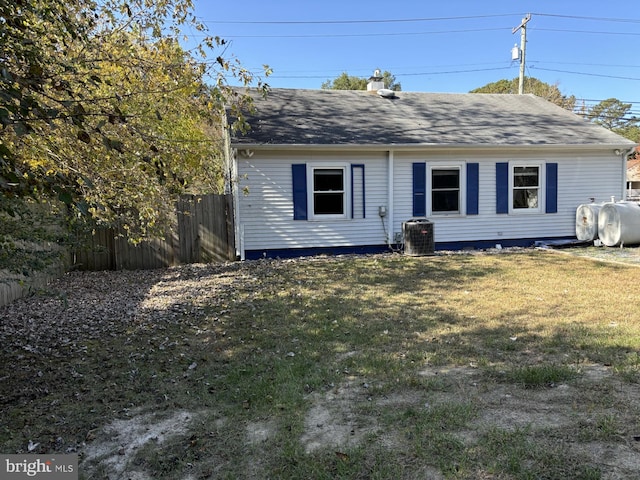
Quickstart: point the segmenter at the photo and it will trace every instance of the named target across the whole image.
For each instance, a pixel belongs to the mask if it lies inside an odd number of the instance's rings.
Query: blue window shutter
[[[365,194],[365,178],[364,174],[365,168],[365,164],[351,164],[351,206],[352,210],[351,214],[351,218],[366,218],[366,214],[365,207],[366,203]]]
[[[557,213],[558,189],[558,163],[546,163],[546,213]]]
[[[413,217],[422,217],[426,216],[426,163],[413,163]]]
[[[466,181],[467,185],[466,202],[467,203],[466,210],[466,215],[478,215],[479,207],[479,163],[467,163]]]
[[[501,214],[508,213],[509,209],[509,166],[508,162],[498,162],[496,165],[496,213]]]
[[[306,164],[292,164],[293,205],[294,215],[294,220],[307,220],[307,183]]]

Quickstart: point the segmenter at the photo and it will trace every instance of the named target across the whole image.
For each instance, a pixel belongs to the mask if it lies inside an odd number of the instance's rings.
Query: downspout
[[[244,227],[241,223],[241,218],[239,208],[239,191],[237,183],[238,181],[238,165],[237,161],[238,151],[236,148],[231,148],[230,143],[230,139],[227,135],[227,142],[226,155],[228,159],[227,174],[228,176],[227,187],[232,197],[232,202],[234,234],[234,240],[236,253],[236,257],[245,260],[244,243]]]
[[[243,235],[241,234],[242,228],[240,224],[239,203],[237,183],[238,179],[237,149],[232,147],[231,142],[231,129],[227,120],[226,110],[223,107],[221,118],[223,136],[224,142],[225,174],[225,193],[231,194],[232,198],[232,207],[235,251],[236,257],[240,257],[244,261],[244,254]]]
[[[393,175],[394,171],[394,150],[388,150],[388,172],[387,176],[388,180],[387,205],[388,203],[387,214],[388,219],[387,240],[387,245],[392,248],[393,239],[394,217],[394,179]]]
[[[621,155],[622,159],[623,184],[623,188],[621,198],[622,199],[626,200],[628,196],[627,181],[627,165],[629,156],[636,151],[636,145],[628,150],[622,151]]]
[[[235,231],[236,254],[242,262],[245,260],[244,235],[244,225],[241,221],[240,202],[240,193],[238,173],[239,172],[238,157],[238,150],[235,148],[231,150],[233,170],[231,183],[233,186],[232,194],[233,192]]]

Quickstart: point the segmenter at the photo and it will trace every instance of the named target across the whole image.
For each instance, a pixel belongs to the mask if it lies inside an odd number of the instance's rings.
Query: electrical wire
[[[584,66],[607,67],[615,67],[628,69],[629,68],[640,68],[640,65],[624,64],[613,64],[593,63],[571,62],[564,61],[560,62],[556,61],[549,61],[533,59],[527,59],[527,63],[530,64],[542,63],[547,64],[573,65]]]
[[[450,22],[470,20],[476,20],[475,25],[482,25],[481,20],[523,16],[522,12],[502,14],[470,15],[460,16],[404,18],[333,20],[201,20],[203,24],[214,25],[298,26],[367,25],[394,25],[446,21]],[[364,37],[393,37],[442,34],[456,34],[489,31],[511,30],[511,28],[490,27],[486,28],[450,29],[431,31],[396,32],[392,31],[373,33],[343,33],[259,34],[220,35],[222,38],[253,39],[284,38],[310,39]],[[640,77],[631,75],[620,75],[565,69],[548,68],[551,64],[574,65],[613,68],[640,68],[640,65],[616,65],[589,63],[549,62],[530,60],[526,71],[541,71],[600,78],[605,78],[629,81],[639,81]],[[432,71],[433,66],[421,71],[413,67],[404,71],[394,72],[396,78],[442,75],[449,75],[507,70],[513,67],[467,68],[463,66],[452,65],[453,69],[441,71]],[[544,17],[583,22],[615,23],[631,25],[640,24],[640,19],[629,18],[595,17],[580,15],[567,15],[539,12],[531,12],[532,17]],[[541,32],[553,32],[584,35],[609,35],[634,37],[640,36],[640,32],[622,32],[603,29],[584,29],[548,28],[531,25],[530,30]],[[291,74],[280,74],[276,72],[269,77],[275,79],[329,79],[333,74],[322,74],[316,71],[308,75],[304,70]],[[195,38],[198,34],[185,36]],[[593,101],[584,99],[582,103]],[[639,104],[634,101],[628,103]]]
[[[394,73],[394,77],[405,76],[420,76],[439,75],[463,73],[470,73],[486,71],[494,71],[511,69],[511,67],[493,67],[495,68],[473,69],[442,71],[421,72],[411,73]],[[270,78],[289,79],[323,79],[327,78],[327,75],[280,75],[274,74],[270,76]]]
[[[491,15],[460,16],[452,17],[439,17],[417,18],[393,19],[371,19],[349,20],[324,20],[312,21],[304,20],[282,21],[235,21],[231,20],[213,21],[202,21],[202,23],[209,24],[239,24],[262,25],[325,25],[348,24],[368,24],[391,23],[429,22],[432,21],[444,21],[504,17],[511,17],[523,14],[495,14]]]
[[[348,24],[374,24],[397,23],[444,21],[507,17],[522,16],[526,14],[520,13],[508,13],[504,14],[472,15],[468,16],[407,18],[393,19],[365,19],[343,20],[254,20],[203,20],[202,23],[209,24],[272,25],[325,25]],[[539,13],[531,13],[532,16],[548,17],[605,22],[610,22],[640,24],[640,19],[597,17],[586,16]]]
[[[437,31],[415,32],[381,33],[342,34],[285,34],[263,35],[238,35],[234,34],[221,36],[225,38],[308,38],[312,39],[317,38],[338,38],[361,37],[378,37],[401,36],[415,36],[437,34],[449,34],[472,33],[487,31],[511,30],[507,27],[496,27],[494,28],[482,28],[472,29],[450,30]],[[197,35],[188,35],[194,37]]]
[[[581,20],[604,21],[608,22],[631,23],[636,23],[640,24],[640,19],[617,18],[597,17],[584,16],[570,15],[552,14],[542,13],[531,13],[532,16],[552,17],[559,18],[576,19]]]
[[[601,34],[608,35],[634,36],[640,36],[640,32],[630,32],[608,31],[580,30],[566,29],[543,28],[530,27],[529,30],[567,33]]]
[[[530,68],[537,70],[555,72],[560,73],[564,73],[580,75],[597,77],[619,79],[636,81],[640,81],[640,78],[636,77],[619,76],[613,75],[592,73],[572,71],[567,70],[553,69],[544,68],[542,67],[533,66]]]

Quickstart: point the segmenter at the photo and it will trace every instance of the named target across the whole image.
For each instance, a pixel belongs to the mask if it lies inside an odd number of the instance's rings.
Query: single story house
[[[497,246],[529,246],[540,240],[574,239],[576,207],[586,202],[625,198],[626,157],[636,144],[543,99],[529,95],[392,92],[372,83],[367,91],[271,89],[266,97],[255,95],[255,110],[246,117],[251,127],[247,133],[230,133],[229,157],[235,205],[236,246],[241,259],[326,253],[369,252],[398,248],[403,244],[403,222],[422,217],[433,223],[435,249],[487,248]]]

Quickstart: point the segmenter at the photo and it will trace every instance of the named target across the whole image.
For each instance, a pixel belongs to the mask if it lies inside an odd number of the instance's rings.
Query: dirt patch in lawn
[[[579,410],[575,402],[580,384],[562,384],[550,389],[533,390],[501,385],[478,385],[482,381],[476,369],[453,369],[441,374],[446,383],[457,386],[446,392],[425,389],[386,393],[372,392],[360,382],[348,381],[325,392],[309,395],[303,432],[299,440],[307,455],[330,450],[348,458],[347,452],[366,445],[369,437],[374,438],[378,446],[391,451],[411,449],[411,425],[390,423],[388,418],[402,411],[411,411],[419,416],[454,403],[462,402],[479,405],[472,421],[463,427],[450,428],[449,432],[470,450],[484,442],[488,431],[521,432],[540,441],[561,437],[572,445],[570,449],[574,461],[584,461],[600,467],[604,474],[601,479],[633,479],[640,471],[640,443],[633,434],[628,434],[622,441],[598,440],[602,426],[598,425],[598,413]],[[150,480],[154,477],[136,462],[136,455],[145,447],[160,448],[170,439],[177,436],[188,436],[193,423],[198,421],[198,415],[184,411],[176,411],[170,414],[132,414],[131,418],[114,421],[92,433],[90,440],[82,451],[83,459],[81,466],[87,478],[126,478],[136,480]],[[257,478],[264,475],[271,445],[282,432],[280,422],[275,418],[247,422],[245,427],[246,443],[251,448],[238,463],[244,463],[243,472]],[[612,381],[611,371],[599,366],[586,368],[581,382]],[[423,474],[433,479],[447,478],[435,468],[423,465],[404,478],[419,478]],[[594,440],[577,442],[580,432],[575,425],[592,430]],[[617,383],[617,395],[637,395],[639,390]],[[194,475],[183,478],[203,478]]]
[[[333,448],[342,449],[359,444],[364,436],[376,428],[375,420],[360,415],[354,410],[354,406],[364,401],[369,397],[365,384],[356,385],[353,381],[339,386],[333,386],[325,393],[312,395],[308,398],[310,407],[305,417],[304,426],[304,432],[300,439],[307,453],[322,449]]]
[[[171,437],[183,435],[188,431],[191,423],[194,419],[194,415],[184,411],[176,411],[167,416],[159,416],[152,414],[132,414],[130,418],[115,420],[105,426],[90,433],[89,442],[83,452],[83,463],[81,467],[89,478],[96,475],[101,478],[121,478],[126,471],[126,478],[141,480],[152,480],[151,476],[137,468],[133,460],[140,449],[148,445],[161,446]]]

